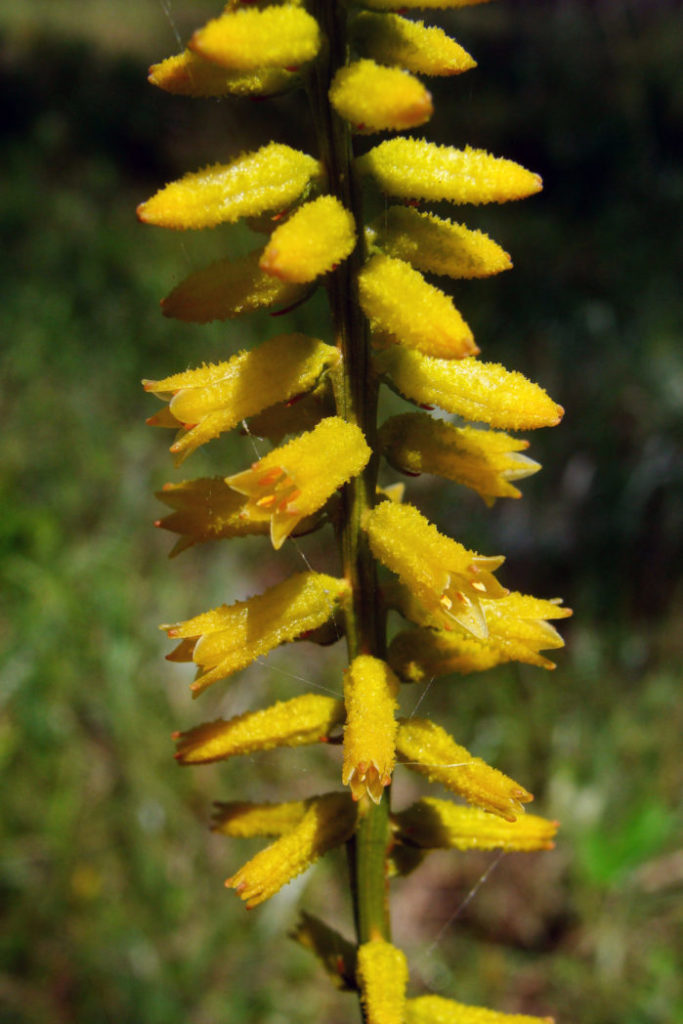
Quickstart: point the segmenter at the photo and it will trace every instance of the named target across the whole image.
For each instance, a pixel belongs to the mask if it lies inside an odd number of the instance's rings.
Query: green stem
[[[332,109],[327,95],[334,72],[346,62],[346,11],[343,4],[322,0],[316,0],[314,12],[323,30],[328,48],[316,62],[311,83],[311,94],[320,155],[328,175],[328,189],[354,214],[359,241],[352,255],[331,276],[328,292],[335,340],[342,353],[343,368],[336,397],[338,415],[361,426],[369,445],[376,451],[378,384],[371,365],[368,327],[358,302],[357,279],[365,257],[361,190],[353,169],[353,155],[350,130]],[[383,658],[385,651],[385,623],[377,586],[376,565],[362,527],[363,514],[375,503],[378,455],[374,455],[364,473],[344,487],[340,540],[344,574],[352,587],[352,600],[345,619],[349,661],[361,653]],[[361,802],[358,829],[349,849],[355,922],[359,944],[379,936],[390,939],[390,922],[386,886],[386,853],[389,840],[389,789],[378,806]]]

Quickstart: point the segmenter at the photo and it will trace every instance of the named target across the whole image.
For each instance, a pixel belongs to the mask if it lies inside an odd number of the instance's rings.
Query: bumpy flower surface
[[[418,270],[458,278],[478,278],[487,277],[511,268],[512,264],[509,256],[500,246],[481,231],[469,229],[463,225],[409,207],[393,206],[377,219],[369,233],[371,241],[391,256],[407,261]]]
[[[459,428],[421,413],[408,413],[391,418],[382,425],[379,437],[385,456],[392,466],[403,472],[413,475],[432,473],[462,484],[474,490],[490,505],[496,497],[521,498],[521,492],[510,482],[533,474],[541,468],[540,464],[519,453],[528,447],[528,442],[497,431],[482,430],[470,427]]]
[[[247,70],[271,67],[291,69],[314,58],[320,46],[320,31],[317,21],[298,5],[284,4],[280,6],[272,5],[262,10],[254,9],[232,10],[213,20],[193,35],[189,45],[194,52],[224,67]]]
[[[270,517],[267,513],[247,511],[245,498],[228,487],[223,478],[215,477],[166,484],[156,497],[174,510],[154,525],[180,535],[170,554],[175,556],[195,544],[213,540],[270,533]]]
[[[214,682],[245,667],[257,658],[263,656],[280,644],[290,641],[320,626],[330,618],[337,604],[348,591],[348,584],[343,580],[312,571],[294,575],[257,596],[230,606],[224,605],[181,623],[162,627],[171,638],[181,639],[181,643],[167,659],[177,661],[195,661],[200,673],[191,688],[195,696]]]
[[[279,836],[287,833],[300,823],[310,803],[304,800],[276,803],[255,803],[243,801],[215,802],[211,826],[212,831],[232,837],[250,838],[260,836]]]
[[[467,801],[509,821],[515,821],[517,815],[524,811],[523,804],[533,799],[532,795],[517,783],[480,759],[458,744],[445,730],[428,720],[413,718],[400,721],[397,737],[397,752],[405,765],[428,778],[430,782],[438,782]]]
[[[227,478],[227,483],[235,490],[248,496],[251,505],[271,513],[271,539],[274,548],[279,549],[292,531],[303,518],[317,511],[339,487],[362,470],[369,460],[371,452],[359,427],[337,417],[328,417],[320,422],[313,430],[272,451],[246,471]]]
[[[451,802],[426,796],[402,812],[392,816],[393,824],[399,839],[422,848],[455,848],[463,851],[475,849],[485,850],[501,849],[507,852],[546,850],[555,848],[553,840],[559,824],[536,815],[524,814],[514,821],[508,821],[480,808],[457,805]]]
[[[311,389],[324,371],[339,363],[339,353],[334,347],[302,334],[277,335],[250,351],[243,351],[224,362],[178,373],[159,381],[142,381],[146,390],[168,401],[170,414],[183,428],[170,450],[176,457],[177,464],[198,447],[226,431],[232,430],[243,420],[255,415],[277,402],[288,400]]]
[[[408,970],[405,956],[398,948],[380,938],[360,945],[358,949],[357,978],[367,1024],[403,1024],[405,1009],[405,991],[408,979]]]
[[[390,784],[395,760],[395,740],[397,725],[395,714],[397,706],[398,681],[389,666],[381,660],[367,655],[361,655],[354,659],[344,676],[344,699],[347,716],[344,731],[344,748],[342,782],[350,787],[353,797],[356,801],[366,794],[376,803],[380,801],[384,787]]]
[[[195,97],[216,97],[228,95],[261,96],[272,95],[290,88],[297,80],[296,75],[282,68],[261,68],[249,71],[230,70],[207,60],[188,50],[150,66],[148,82],[170,93]]]
[[[486,557],[469,550],[441,533],[413,506],[384,501],[369,514],[365,523],[372,551],[380,561],[399,576],[401,580],[415,595],[418,601],[445,627],[455,623],[478,637],[487,637],[488,629],[480,600],[487,596],[495,600],[507,593],[492,574],[504,561],[503,556]]]
[[[138,218],[147,224],[176,229],[201,229],[287,207],[297,199],[311,179],[321,174],[318,160],[283,144],[271,142],[255,152],[241,155],[229,164],[215,164],[200,171],[186,174],[183,178],[164,187],[137,209]]]
[[[351,123],[356,131],[364,134],[386,130],[400,131],[423,124],[432,116],[433,108],[430,94],[420,81],[404,70],[382,66],[365,58],[338,69],[329,91],[330,102],[340,116]]]
[[[405,261],[377,253],[370,258],[359,275],[359,291],[361,305],[373,328],[391,334],[405,346],[431,356],[458,359],[478,352],[471,330],[446,294],[426,281],[421,274]]]
[[[267,708],[244,713],[226,721],[222,719],[202,724],[188,731],[175,734],[177,749],[175,756],[180,764],[204,764],[240,755],[282,747],[294,747],[319,742],[326,739],[332,729],[344,720],[344,702],[318,694],[305,694],[284,702],[279,702]]]
[[[234,889],[250,909],[276,893],[281,887],[306,870],[324,853],[348,840],[354,831],[356,819],[356,808],[348,794],[335,792],[313,798],[300,823],[270,846],[260,852],[226,881],[226,886]]]
[[[259,266],[262,251],[258,250],[241,259],[218,261],[189,275],[162,301],[162,311],[165,316],[187,322],[200,323],[236,318],[260,309],[273,307],[286,308],[300,300],[305,293],[303,286],[282,280],[266,273]]]
[[[383,142],[358,159],[357,164],[360,173],[370,173],[386,193],[406,199],[438,201],[443,200],[458,204],[468,203],[476,205],[524,198],[542,190],[542,178],[513,161],[493,156],[484,151],[467,147],[461,150],[417,139],[397,138]]]
[[[430,75],[448,75],[457,74],[475,67],[476,63],[469,54],[440,28],[425,26],[423,22],[410,20],[395,14],[375,14],[366,11],[358,15],[352,22],[352,33],[354,44],[364,56],[371,57],[385,64],[396,64],[410,71]]]
[[[564,409],[554,402],[540,386],[527,380],[520,372],[507,370],[499,364],[482,362],[473,358],[458,360],[433,358],[422,353],[395,346],[376,356],[376,365],[379,372],[388,374],[395,386],[404,396],[422,404],[438,406],[446,411],[502,429],[521,430],[558,425],[563,415]]]
[[[283,224],[274,231],[260,259],[260,269],[283,280],[298,283],[306,283],[329,271],[348,257],[356,243],[355,221],[352,215],[335,196],[324,195],[302,206]]]
[[[406,1000],[406,1014],[404,1024],[553,1024],[553,1018],[504,1013],[480,1007],[463,1004],[434,995],[428,995]]]

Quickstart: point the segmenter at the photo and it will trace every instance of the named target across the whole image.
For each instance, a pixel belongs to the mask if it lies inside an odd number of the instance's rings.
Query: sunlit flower
[[[228,477],[227,482],[233,489],[248,496],[251,505],[271,513],[271,539],[274,548],[279,549],[300,521],[318,510],[338,488],[362,470],[370,457],[371,452],[359,427],[336,417],[328,417],[320,422],[313,430],[268,453],[248,470]]]
[[[366,59],[348,64],[338,70],[334,77],[329,92],[330,102],[340,116],[351,123],[356,131],[365,134],[385,130],[403,130],[423,124],[431,117],[433,110],[430,94],[420,81],[404,70],[394,67],[387,67]]]
[[[290,3],[279,5],[271,5],[262,10],[245,8],[227,11],[194,33],[189,45],[193,51],[225,67],[248,70],[268,67],[287,68],[297,66],[314,58],[320,46],[321,35],[317,21],[300,6]]]
[[[408,970],[406,958],[401,950],[381,938],[377,938],[358,946],[357,977],[367,1024],[404,1024],[405,994],[408,978]]]
[[[553,1024],[553,1018],[504,1013],[476,1006],[465,1005],[436,995],[427,995],[407,1000],[404,1024]]]
[[[148,82],[170,93],[195,97],[218,97],[227,95],[262,96],[272,95],[286,90],[298,80],[297,75],[282,68],[260,68],[245,71],[226,68],[209,61],[187,49],[181,53],[168,58],[150,67]]]
[[[307,799],[275,803],[256,803],[243,801],[215,802],[213,812],[211,827],[212,831],[231,837],[250,838],[260,836],[280,836],[289,832],[300,823],[310,803]]]
[[[344,732],[344,752],[342,778],[344,784],[350,786],[354,801],[367,794],[377,804],[381,798],[384,787],[390,784],[395,760],[395,740],[397,725],[395,714],[397,707],[398,680],[385,662],[368,655],[361,655],[353,660],[344,676],[344,699],[347,717]]]
[[[291,217],[274,231],[260,259],[260,269],[283,280],[298,283],[306,283],[329,271],[348,257],[355,245],[356,237],[354,217],[335,196],[324,195],[298,208]]]
[[[507,593],[492,574],[504,561],[503,556],[486,557],[469,550],[441,533],[413,506],[383,501],[367,517],[365,523],[372,551],[379,560],[399,576],[420,602],[446,628],[453,622],[479,637],[486,637],[488,629],[481,603],[483,597],[497,599]]]
[[[520,785],[461,746],[443,729],[431,721],[415,718],[400,720],[396,743],[397,752],[406,766],[428,778],[429,782],[438,782],[467,801],[509,821],[515,821],[517,815],[523,812],[523,804],[532,800],[533,796]]]
[[[395,14],[375,14],[364,10],[352,21],[352,38],[359,52],[385,64],[398,65],[412,72],[430,75],[450,75],[460,73],[475,67],[476,63],[470,55],[441,29],[435,26],[425,26],[423,22],[410,20]]]
[[[484,850],[501,849],[507,852],[545,850],[553,849],[558,823],[535,815],[523,814],[512,822],[480,808],[460,805],[431,797],[424,797],[403,811],[392,816],[397,838],[422,848],[454,848],[465,851],[475,849]]]
[[[299,824],[256,855],[225,882],[226,886],[234,889],[249,909],[259,904],[274,894],[284,885],[303,872],[327,851],[345,842],[353,833],[356,820],[356,806],[347,793],[333,792],[312,799]]]

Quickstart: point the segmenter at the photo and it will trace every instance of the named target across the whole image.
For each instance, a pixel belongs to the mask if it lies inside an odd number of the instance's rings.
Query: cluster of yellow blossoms
[[[226,882],[252,907],[271,896],[331,848],[354,839],[388,788],[397,762],[452,791],[463,803],[427,797],[387,817],[382,872],[399,874],[434,848],[526,850],[551,849],[557,823],[522,813],[532,794],[457,743],[446,731],[428,720],[398,715],[400,685],[451,673],[479,671],[512,660],[554,668],[541,651],[563,646],[550,621],[571,614],[558,602],[507,591],[495,575],[504,557],[479,555],[439,532],[415,507],[376,487],[378,456],[408,476],[430,472],[475,490],[487,502],[521,495],[513,482],[541,468],[522,453],[529,443],[505,433],[557,424],[563,411],[539,386],[497,364],[481,361],[471,330],[449,296],[423,275],[481,278],[510,268],[509,255],[483,233],[416,207],[420,201],[477,204],[525,198],[542,188],[539,177],[511,161],[472,148],[456,149],[412,137],[390,138],[355,155],[351,137],[424,125],[432,113],[431,95],[416,75],[455,75],[474,66],[472,58],[443,31],[392,9],[460,7],[478,0],[392,0],[247,3],[230,0],[222,14],[194,34],[187,50],[152,67],[149,80],[166,91],[191,96],[268,96],[305,85],[310,93],[321,153],[317,158],[275,141],[169,184],[137,209],[142,222],[177,229],[197,229],[249,218],[268,241],[243,259],[225,259],[194,272],[162,301],[164,315],[198,323],[237,317],[260,308],[280,310],[306,298],[319,283],[330,291],[333,343],[300,334],[279,334],[225,360],[143,384],[167,405],[149,422],[177,431],[171,449],[178,464],[200,446],[247,421],[252,433],[272,439],[276,446],[251,466],[228,475],[169,484],[158,496],[173,510],[158,524],[180,536],[172,553],[208,540],[264,533],[278,550],[289,538],[332,524],[341,539],[343,568],[339,578],[308,570],[284,580],[261,594],[163,628],[179,642],[170,659],[195,663],[194,696],[286,642],[309,637],[332,620],[346,623],[350,663],[343,678],[343,700],[311,693],[175,734],[180,764],[211,763],[262,750],[342,740],[341,788],[294,803],[217,803],[213,829],[225,835],[274,839]],[[303,915],[296,937],[317,954],[341,986],[359,991],[368,1024],[520,1024],[540,1019],[506,1015],[432,996],[407,999],[407,962],[377,921],[351,945],[314,917]],[[436,407],[478,427],[407,411],[377,426],[376,388],[382,382],[413,404]],[[395,203],[369,224],[362,221],[362,196],[375,188]],[[412,623],[386,643],[385,618],[390,610]],[[374,580],[378,564],[390,571],[381,590]],[[379,627],[358,622],[365,606]]]

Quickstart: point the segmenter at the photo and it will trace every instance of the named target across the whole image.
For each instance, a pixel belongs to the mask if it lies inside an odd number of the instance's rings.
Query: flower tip
[[[141,202],[136,208],[136,215],[139,221],[143,223],[147,223],[150,221],[146,215],[147,202]]]

